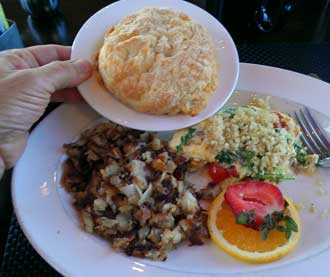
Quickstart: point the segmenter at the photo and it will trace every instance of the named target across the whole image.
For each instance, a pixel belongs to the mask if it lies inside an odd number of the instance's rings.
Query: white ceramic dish
[[[95,14],[82,26],[75,39],[72,48],[72,58],[84,58],[92,61],[93,56],[102,43],[105,32],[112,26],[118,23],[120,19],[132,13],[147,7],[168,7],[185,13],[208,29],[212,36],[216,45],[219,68],[219,73],[218,87],[216,91],[209,100],[207,107],[197,116],[194,117],[181,115],[174,116],[162,115],[153,115],[137,112],[127,107],[110,94],[104,87],[99,84],[95,75],[90,79],[82,84],[78,88],[85,100],[98,112],[105,117],[117,123],[128,127],[137,129],[158,131],[173,130],[189,126],[198,122],[210,116],[222,107],[233,91],[238,78],[239,66],[238,56],[236,48],[229,34],[223,26],[213,17],[205,11],[198,7],[185,1],[179,0],[121,0],[102,9]]]
[[[270,264],[252,265],[235,260],[219,250],[211,243],[207,245],[191,247],[183,246],[171,252],[166,262],[155,262],[127,257],[119,253],[114,253],[106,242],[84,232],[80,229],[68,196],[60,186],[59,182],[63,157],[62,144],[71,141],[78,136],[81,131],[94,123],[101,117],[88,106],[62,105],[39,124],[30,137],[26,151],[17,164],[13,174],[12,193],[16,215],[25,234],[39,254],[61,273],[67,276],[134,276],[138,274],[142,276],[181,276],[202,275],[261,276],[310,276],[329,276],[330,272],[327,264],[330,258],[330,251],[325,251],[330,245],[330,219],[320,219],[320,213],[325,209],[330,208],[330,170],[319,170],[314,177],[299,176],[295,181],[289,181],[281,183],[281,189],[296,202],[304,203],[307,207],[300,212],[302,224],[301,240],[291,254],[279,261]],[[246,64],[241,64],[241,74],[237,89],[244,92],[232,95],[231,102],[244,103],[251,97],[248,91],[273,95],[272,102],[276,109],[289,112],[300,107],[296,102],[305,103],[328,116],[316,113],[323,126],[330,132],[330,122],[327,118],[330,114],[327,103],[330,91],[330,84],[296,73],[270,67]],[[319,177],[325,181],[322,187],[328,193],[324,196],[319,196],[316,181]],[[308,205],[313,202],[318,209],[314,215],[308,211]],[[280,98],[285,96],[287,100]]]

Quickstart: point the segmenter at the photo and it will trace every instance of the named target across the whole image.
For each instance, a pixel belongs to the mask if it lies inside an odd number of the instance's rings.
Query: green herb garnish
[[[260,235],[262,235],[262,239],[265,240],[267,239],[269,231],[273,229],[274,229],[275,223],[272,217],[268,214],[269,215],[266,215],[264,219],[265,221],[263,225],[261,225],[262,234]]]
[[[268,180],[272,181],[276,183],[278,183],[283,180],[294,180],[296,179],[292,176],[286,175],[282,173],[265,174],[264,172],[259,171],[254,177],[254,178],[259,180],[262,181]]]
[[[217,154],[216,158],[220,163],[224,163],[229,165],[241,158],[240,157],[239,155],[233,152],[227,151],[222,151]]]
[[[308,155],[304,148],[299,144],[298,143],[294,143],[294,146],[293,144],[296,154],[296,159],[299,165],[305,166],[307,165],[307,161]]]
[[[252,161],[256,154],[253,151],[241,150],[240,153],[241,160],[243,161],[242,165],[249,169],[251,171],[253,171],[253,161]]]
[[[235,152],[227,151],[223,151],[219,152],[216,156],[216,158],[220,163],[224,163],[230,165],[235,162],[239,160],[243,161],[242,162],[242,165],[248,167],[248,168],[252,168],[253,164],[252,165],[252,160],[255,156],[255,153],[252,151],[243,150]]]
[[[280,232],[285,232],[285,236],[288,240],[291,236],[292,232],[298,232],[298,227],[295,221],[289,216],[285,216],[281,213],[274,217],[270,217],[270,215],[265,216],[265,222],[262,226],[262,238],[263,240],[267,239],[268,233],[270,230],[275,229]],[[266,221],[266,217],[270,218],[270,220]],[[285,224],[279,224],[283,222]]]
[[[293,232],[298,232],[298,227],[296,223],[291,217],[287,216],[286,215],[283,219],[284,223],[285,221],[284,229],[285,235],[287,239],[289,239],[293,230]]]
[[[262,230],[262,234],[261,232],[262,240],[266,240],[268,236],[269,229],[265,228],[263,229]]]
[[[233,118],[237,109],[237,107],[235,107],[231,106],[233,107],[228,107],[222,110],[221,109],[221,113],[225,113],[230,115],[230,118]]]
[[[252,224],[254,222],[255,210],[251,210],[246,212],[241,212],[236,218],[236,222],[237,224],[241,224],[245,225],[246,224]]]
[[[181,136],[181,140],[180,144],[176,146],[177,151],[183,151],[183,146],[185,145],[192,139],[193,135],[193,134],[196,130],[196,129],[189,127],[186,134],[183,136]]]
[[[280,232],[284,232],[287,239],[289,239],[293,232],[298,232],[298,227],[294,219],[289,216],[282,214],[284,213],[275,212],[271,215],[269,214],[265,216],[263,225],[257,226],[258,230],[262,231],[261,234],[262,239],[265,240],[267,239],[269,231],[275,229]],[[240,213],[236,218],[236,223],[244,225],[253,225],[254,223],[256,210],[251,210],[249,211]]]

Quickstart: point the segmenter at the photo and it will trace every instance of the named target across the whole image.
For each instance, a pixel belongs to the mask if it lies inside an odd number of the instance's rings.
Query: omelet
[[[214,162],[218,162],[227,169],[234,166],[239,174],[240,178],[249,177],[256,179],[277,182],[284,179],[292,179],[290,168],[292,166],[308,169],[314,168],[318,160],[318,155],[309,155],[306,150],[302,145],[300,138],[301,133],[300,128],[292,118],[280,112],[249,105],[247,106],[235,106],[226,108],[219,112],[215,115],[194,126],[176,132],[170,142],[170,146],[183,154],[191,162],[191,166],[197,168],[208,163]]]

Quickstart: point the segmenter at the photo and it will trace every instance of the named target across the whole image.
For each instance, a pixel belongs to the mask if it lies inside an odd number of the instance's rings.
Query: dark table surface
[[[302,1],[274,0],[265,1],[201,0],[191,1],[210,12],[220,20],[232,35],[237,45],[241,61],[246,62],[263,64],[285,68],[307,74],[314,73],[330,83],[330,28],[329,24],[330,14],[329,0]],[[98,0],[73,0],[61,1],[58,12],[42,17],[28,15],[22,8],[18,0],[2,0],[1,2],[8,18],[15,20],[18,26],[25,46],[52,43],[71,45],[75,35],[83,23],[95,12],[114,1]],[[44,276],[57,275],[32,248],[21,231],[13,214],[10,193],[10,186],[11,172],[7,172],[0,184],[0,252],[0,276]],[[266,13],[271,23],[260,20],[260,8],[266,8]],[[46,111],[54,109],[57,105],[51,104]],[[37,2],[37,0],[21,0],[21,2]],[[45,4],[48,0],[40,0]],[[263,6],[259,3],[267,3]]]
[[[194,3],[205,9],[219,19],[231,34],[237,44],[263,42],[289,42],[300,43],[304,42],[315,43],[330,41],[330,8],[328,0],[315,0],[311,1],[291,0],[251,0],[247,1],[235,0],[190,0]],[[70,45],[75,35],[83,23],[94,13],[105,6],[116,1],[100,0],[72,0],[60,1],[59,12],[53,16],[39,17],[30,17],[22,8],[19,0],[2,0],[1,2],[8,17],[16,21],[21,32],[22,37],[26,46],[37,44],[54,43],[66,44]],[[22,0],[20,2],[43,3],[42,7],[51,0]],[[54,0],[50,2],[57,2],[60,0]]]

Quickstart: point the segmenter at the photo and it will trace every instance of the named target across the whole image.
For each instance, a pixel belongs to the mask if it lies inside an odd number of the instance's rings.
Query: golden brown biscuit
[[[170,9],[148,8],[124,18],[107,32],[98,59],[99,70],[105,85],[109,91],[125,104],[137,111],[154,114],[181,114],[196,115],[205,108],[209,98],[216,89],[217,79],[217,70],[215,48],[212,38],[206,29],[192,20],[186,15]]]

